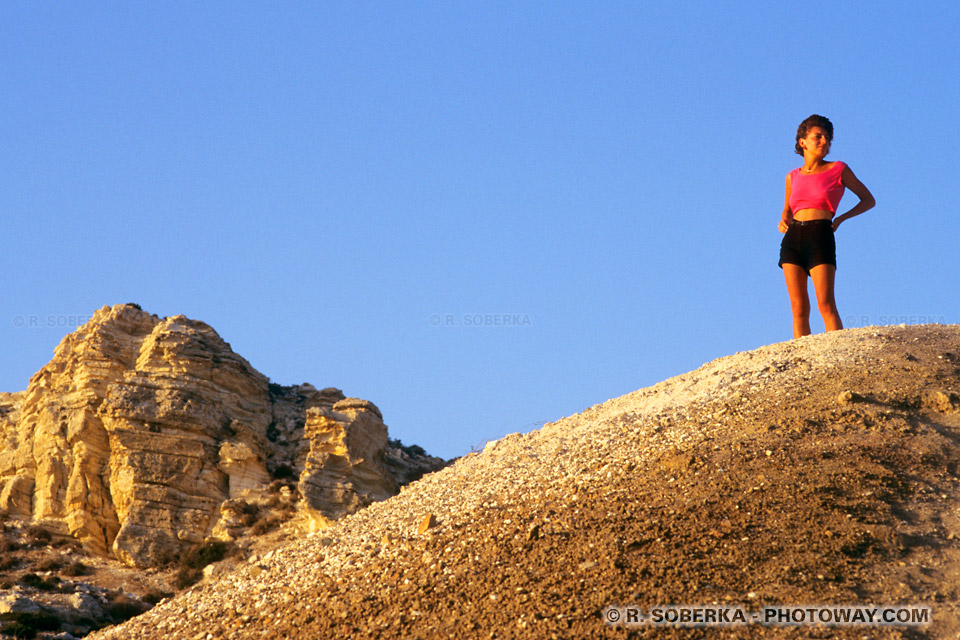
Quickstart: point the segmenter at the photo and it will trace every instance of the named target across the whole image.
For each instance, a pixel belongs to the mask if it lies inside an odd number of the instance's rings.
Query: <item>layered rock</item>
[[[0,392],[0,478],[12,478],[16,476],[17,425],[20,413],[20,408],[25,392],[11,393]],[[9,510],[10,505],[28,502],[30,493],[32,489],[32,482],[28,486],[25,480],[11,481],[0,484],[0,511]]]
[[[387,442],[387,431],[378,408],[369,401],[351,398],[339,401],[330,408],[312,408],[307,413],[305,434],[310,443],[310,449],[299,483],[299,489],[310,507],[319,513],[322,518],[331,521],[348,514],[377,500],[381,500],[397,493],[399,486],[381,461]]]
[[[327,521],[394,494],[409,465],[400,470],[379,460],[398,456],[387,448],[387,430],[379,413],[331,388],[319,391],[309,384],[287,387],[272,384],[205,323],[180,316],[161,319],[130,304],[99,309],[88,323],[63,339],[50,363],[33,376],[26,392],[0,395],[0,512],[43,523],[80,539],[90,550],[115,556],[131,566],[148,566],[164,561],[187,543],[208,537],[221,517],[221,504],[261,491],[275,478],[299,478],[301,488]]]

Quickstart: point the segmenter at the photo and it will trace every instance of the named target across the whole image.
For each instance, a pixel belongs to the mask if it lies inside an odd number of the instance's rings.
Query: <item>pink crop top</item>
[[[816,209],[829,211],[835,214],[844,192],[844,187],[841,181],[843,170],[846,165],[840,161],[836,161],[828,170],[815,174],[804,174],[799,167],[791,172],[791,190],[789,204],[791,211],[795,213],[803,209]]]

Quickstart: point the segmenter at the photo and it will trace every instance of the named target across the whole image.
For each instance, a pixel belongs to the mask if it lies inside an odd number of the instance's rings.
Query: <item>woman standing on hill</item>
[[[779,265],[783,270],[792,309],[794,338],[810,334],[810,304],[807,285],[808,276],[813,280],[818,306],[827,331],[843,329],[834,294],[836,254],[834,233],[843,221],[858,215],[875,206],[875,199],[844,162],[826,160],[833,137],[833,125],[826,117],[812,114],[800,124],[797,131],[795,149],[804,159],[803,166],[787,173],[785,204],[779,224],[779,231],[785,234],[781,246]],[[846,187],[859,197],[858,204],[845,213],[833,218]]]

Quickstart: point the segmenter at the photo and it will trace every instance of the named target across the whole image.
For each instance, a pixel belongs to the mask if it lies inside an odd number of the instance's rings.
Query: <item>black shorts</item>
[[[779,264],[781,268],[784,263],[800,265],[809,276],[810,268],[823,264],[829,264],[836,267],[836,248],[832,220],[815,220],[811,221],[793,221],[782,239]]]

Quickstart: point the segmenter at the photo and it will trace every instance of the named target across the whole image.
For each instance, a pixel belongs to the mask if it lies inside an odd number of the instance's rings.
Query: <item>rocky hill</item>
[[[132,304],[100,308],[89,322],[62,340],[50,362],[32,377],[25,392],[0,393],[0,519],[5,537],[0,575],[17,574],[17,565],[9,557],[11,548],[31,547],[29,527],[46,532],[46,539],[73,540],[95,556],[112,557],[136,569],[168,565],[191,548],[213,540],[231,543],[270,530],[297,514],[302,529],[322,529],[341,517],[397,493],[402,485],[444,465],[444,461],[390,439],[380,411],[371,401],[345,397],[339,389],[275,385],[240,356],[207,324],[184,317],[158,318]],[[13,612],[4,592],[0,587],[0,616]]]
[[[97,638],[497,638],[948,638],[960,633],[960,326],[859,328],[799,339],[719,359],[689,373],[596,406],[526,435],[510,435],[405,488],[400,494],[343,518],[330,528],[254,558],[233,573],[180,594],[124,624],[95,634]],[[628,624],[631,606],[646,616],[662,605],[735,608],[753,616],[767,608],[849,605],[913,606],[929,613],[932,621],[918,626],[783,626],[750,618],[748,625],[689,628],[655,623]]]

